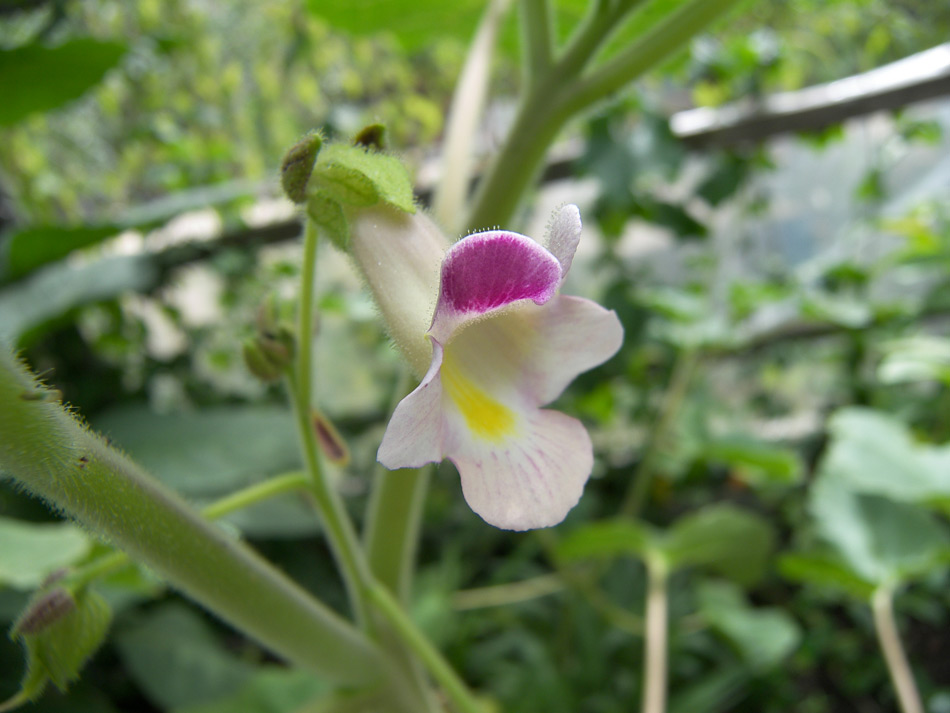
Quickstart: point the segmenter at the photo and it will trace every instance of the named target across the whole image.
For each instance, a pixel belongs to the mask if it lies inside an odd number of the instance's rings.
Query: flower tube
[[[434,258],[436,241],[424,231],[413,243],[412,268],[402,274],[401,283],[385,265],[384,256],[368,249],[367,237],[379,233],[379,221],[353,226],[351,251],[373,289],[395,340],[417,370],[422,362],[421,339],[432,345],[425,350],[428,367],[418,387],[398,404],[379,447],[378,460],[388,468],[415,467],[449,458],[459,470],[465,501],[487,522],[502,529],[525,530],[558,524],[579,499],[593,466],[592,445],[586,429],[578,420],[542,407],[556,399],[577,375],[606,361],[621,347],[623,331],[615,313],[585,299],[556,294],[568,272],[580,237],[581,223],[577,207],[570,204],[556,213],[543,246],[521,234],[495,230],[469,235],[447,249],[439,259],[438,281],[424,282]],[[419,329],[419,315],[402,314],[422,309],[427,297],[435,300],[434,311],[426,312],[427,330]],[[379,279],[394,283],[395,293],[382,297]],[[415,221],[419,216],[399,216],[400,220]],[[389,240],[387,250],[397,251],[396,243]]]

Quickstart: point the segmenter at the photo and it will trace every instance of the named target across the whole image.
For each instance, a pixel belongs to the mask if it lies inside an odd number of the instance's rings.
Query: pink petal
[[[444,422],[443,393],[439,373],[442,363],[443,349],[438,343],[433,342],[433,359],[429,370],[418,387],[403,399],[397,406],[390,420],[377,453],[377,459],[381,464],[390,469],[409,467],[418,467],[431,462],[439,462],[444,458],[443,447],[443,430]]]
[[[554,215],[546,233],[544,245],[560,263],[562,272],[562,281],[569,271],[581,236],[581,220],[577,206],[569,204],[559,209]]]
[[[458,326],[468,320],[520,300],[530,300],[542,305],[555,294],[561,278],[561,265],[556,257],[525,235],[501,231],[492,231],[471,235],[461,240],[449,249],[442,264],[440,293],[430,334],[444,345]]]
[[[464,497],[472,509],[488,523],[502,529],[525,530],[552,526],[562,521],[579,500],[593,467],[592,445],[586,430],[580,422],[559,412],[545,410],[532,413],[522,425],[523,431],[520,437],[500,445],[470,438],[461,441],[457,449],[448,455],[460,472]]]

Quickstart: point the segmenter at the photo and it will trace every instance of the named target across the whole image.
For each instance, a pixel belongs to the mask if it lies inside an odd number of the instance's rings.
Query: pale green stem
[[[471,231],[492,226],[510,224],[525,194],[540,171],[547,150],[567,121],[637,78],[670,56],[739,0],[693,0],[655,27],[644,32],[640,39],[585,77],[580,77],[587,64],[618,27],[624,16],[639,3],[632,1],[618,3],[609,9],[605,3],[597,3],[582,27],[578,30],[561,59],[553,65],[548,73],[525,93],[508,136],[480,182],[465,226]]]
[[[311,480],[311,488],[329,544],[339,567],[356,619],[365,627],[369,625],[364,598],[364,588],[372,579],[352,523],[337,490],[327,478],[322,466],[311,417],[311,386],[314,288],[318,235],[314,224],[308,219],[306,223],[303,261],[302,265],[296,364],[287,374],[294,416],[306,470]]]
[[[902,713],[925,713],[914,677],[901,642],[893,610],[893,589],[885,584],[874,591],[871,602],[875,627],[878,638],[899,703]]]
[[[7,713],[27,704],[31,702],[31,696],[30,692],[21,690],[12,697],[0,703],[0,713]]]
[[[524,49],[524,61],[526,86],[532,86],[547,73],[551,65],[554,51],[553,28],[551,14],[550,0],[521,0],[521,11],[522,42]]]
[[[202,516],[211,521],[215,520],[281,494],[309,488],[310,478],[302,472],[293,472],[263,481],[226,496],[201,509]],[[125,552],[111,552],[69,573],[65,583],[70,587],[80,588],[92,581],[108,575],[130,564],[131,560]]]
[[[377,609],[387,620],[411,650],[418,656],[453,704],[459,713],[486,713],[461,679],[427,638],[415,625],[386,587],[376,583],[369,591],[370,596]]]
[[[565,585],[560,574],[547,574],[516,582],[457,591],[452,596],[452,605],[455,610],[460,611],[509,605],[521,603],[564,591]]]
[[[176,495],[89,431],[57,403],[34,398],[43,391],[28,373],[5,349],[0,354],[0,470],[12,476],[24,488],[147,565],[182,592],[284,658],[338,683],[358,685],[380,680],[384,663],[376,647],[359,631],[317,600],[242,542],[208,522]]]
[[[621,508],[621,515],[628,517],[637,517],[647,501],[651,484],[655,473],[656,462],[688,392],[689,384],[699,358],[698,350],[691,349],[679,352],[673,367],[673,371],[649,440],[633,479],[629,486]]]
[[[668,565],[662,557],[653,556],[647,558],[648,589],[645,610],[645,626],[643,691],[641,713],[666,713],[668,649]]]
[[[488,89],[492,57],[500,24],[512,0],[492,0],[486,9],[470,48],[454,92],[445,136],[442,160],[441,179],[436,187],[433,202],[433,214],[437,222],[452,234],[461,229],[466,196],[472,178],[472,150],[477,129],[481,122]]]

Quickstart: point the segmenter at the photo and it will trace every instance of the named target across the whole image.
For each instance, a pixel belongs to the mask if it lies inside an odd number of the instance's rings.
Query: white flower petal
[[[593,467],[592,445],[586,430],[579,421],[555,411],[540,410],[526,416],[519,424],[522,431],[519,436],[501,444],[475,438],[460,437],[449,456],[460,472],[464,497],[471,508],[488,523],[500,528],[518,531],[552,526],[562,521],[579,500]]]
[[[582,226],[579,211],[576,205],[568,204],[559,209],[554,215],[545,235],[544,244],[548,251],[554,255],[561,265],[562,281],[569,271],[579,242]]]
[[[443,444],[444,416],[442,384],[439,375],[442,363],[443,350],[437,342],[433,342],[433,359],[429,370],[418,387],[398,403],[388,425],[377,453],[377,459],[381,464],[390,469],[409,467],[419,467],[427,463],[441,461],[444,457]]]

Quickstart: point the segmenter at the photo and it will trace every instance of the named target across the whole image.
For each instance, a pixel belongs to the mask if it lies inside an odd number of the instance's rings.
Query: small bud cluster
[[[295,338],[293,329],[288,319],[283,316],[281,307],[273,296],[265,301],[258,311],[256,322],[256,334],[243,344],[243,356],[249,371],[262,381],[270,382],[281,378],[293,360],[295,348]]]

